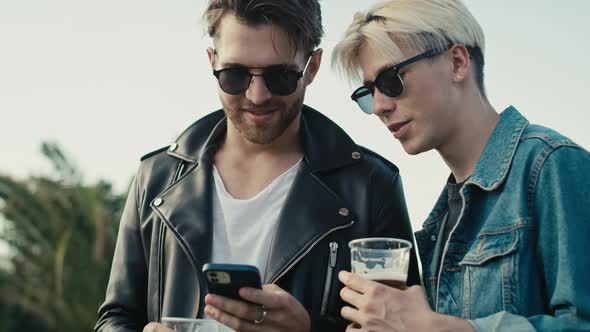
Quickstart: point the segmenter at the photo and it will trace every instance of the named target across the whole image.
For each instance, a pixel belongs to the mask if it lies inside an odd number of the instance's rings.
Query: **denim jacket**
[[[477,331],[590,331],[590,247],[586,241],[590,241],[590,153],[555,131],[529,123],[515,108],[509,107],[502,114],[472,174],[461,190],[463,203],[459,218],[446,243],[441,238],[447,210],[447,195],[445,189],[416,237],[422,262],[425,289],[430,304],[435,311],[469,320]]]

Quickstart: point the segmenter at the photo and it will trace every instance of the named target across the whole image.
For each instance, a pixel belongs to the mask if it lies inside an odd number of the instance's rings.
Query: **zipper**
[[[330,230],[311,243],[311,244],[302,254],[298,256],[289,264],[285,270],[272,279],[269,283],[274,284],[287,273],[300,261],[315,247],[315,245],[325,238],[325,237],[334,232],[340,230],[345,229],[351,226],[355,223],[355,220],[351,220],[348,224],[341,226],[336,227]]]
[[[338,249],[338,242],[330,242],[329,247],[330,249],[329,258],[326,276],[325,286],[324,290],[322,303],[320,315],[323,316],[326,314],[327,308],[327,304],[329,296],[331,285],[333,271],[336,264],[337,255]]]

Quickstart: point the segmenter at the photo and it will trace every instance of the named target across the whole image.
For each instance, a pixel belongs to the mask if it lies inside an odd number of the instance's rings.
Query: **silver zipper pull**
[[[326,314],[327,308],[328,299],[331,287],[331,283],[333,271],[336,264],[337,257],[338,243],[336,242],[330,242],[329,245],[330,251],[328,265],[326,273],[326,278],[323,297],[322,302],[321,310],[320,311],[320,315],[323,316]]]
[[[336,263],[337,253],[338,247],[338,243],[336,242],[332,242],[329,244],[330,248],[330,267],[335,267]]]

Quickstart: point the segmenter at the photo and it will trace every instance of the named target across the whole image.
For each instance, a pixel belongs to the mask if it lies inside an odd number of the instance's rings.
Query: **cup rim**
[[[167,316],[161,318],[161,321],[166,321],[164,320],[171,321],[186,322],[190,322],[209,321],[206,319],[195,318],[179,317]]]
[[[349,248],[353,249],[353,245],[360,242],[368,242],[387,241],[391,241],[400,242],[405,244],[408,245],[407,249],[412,249],[412,243],[409,241],[402,239],[398,238],[378,237],[372,237],[368,238],[361,238],[349,241],[348,246],[350,247]],[[361,248],[356,248],[355,246],[355,249],[367,250],[382,250],[386,251],[393,250],[406,249],[406,248],[384,249]]]

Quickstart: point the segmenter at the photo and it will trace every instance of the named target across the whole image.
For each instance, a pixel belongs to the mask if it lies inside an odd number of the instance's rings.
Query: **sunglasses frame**
[[[311,51],[309,55],[303,70],[299,71],[289,69],[287,65],[281,64],[273,65],[265,67],[257,67],[235,66],[221,69],[217,70],[213,70],[213,75],[217,78],[220,88],[226,93],[233,95],[238,95],[242,94],[247,91],[251,84],[254,76],[262,76],[267,89],[275,96],[287,96],[293,94],[297,89],[297,87],[291,91],[287,93],[278,93],[275,91],[273,91],[272,85],[268,84],[267,78],[265,75],[268,69],[273,68],[281,68],[292,73],[296,75],[296,83],[302,78],[306,70],[315,51]],[[238,69],[243,69],[249,76],[248,84],[245,89],[236,93],[231,93],[225,90],[221,84],[220,79],[220,75],[225,71]],[[251,70],[262,70],[262,72],[258,74],[251,73]],[[217,54],[215,50],[213,51]]]
[[[446,51],[446,49],[442,49],[434,48],[410,58],[395,65],[383,69],[377,76],[375,80],[356,89],[351,95],[351,99],[359,104],[363,113],[371,114],[374,112],[367,112],[359,103],[359,99],[368,95],[373,95],[376,88],[385,95],[391,98],[397,98],[403,93],[404,87],[403,80],[399,73],[399,70],[411,64],[426,58],[434,57]],[[393,71],[401,85],[399,94],[395,95],[392,95],[378,87],[381,76],[388,71]]]

